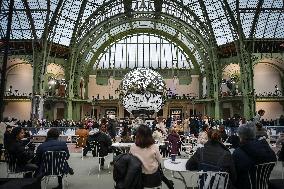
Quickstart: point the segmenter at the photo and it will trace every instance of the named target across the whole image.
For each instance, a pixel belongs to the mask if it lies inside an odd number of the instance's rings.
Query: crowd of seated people
[[[29,178],[34,177],[40,180],[44,177],[43,159],[44,153],[48,151],[65,151],[67,155],[67,160],[69,157],[69,151],[67,147],[66,142],[60,141],[58,139],[60,132],[55,128],[51,128],[47,133],[46,141],[38,146],[35,154],[35,147],[27,140],[29,140],[27,132],[25,132],[25,128],[19,126],[15,127],[10,126],[6,126],[6,130],[4,134],[4,144],[6,156],[8,161],[13,161],[15,164],[15,172],[24,172],[24,178]],[[69,167],[68,163],[66,161],[65,170],[65,174],[74,174],[73,169]],[[55,188],[58,189],[62,188],[62,175],[58,175],[58,181],[59,185]]]
[[[83,147],[84,151],[83,155],[86,155],[88,151],[92,151],[92,142],[99,142],[102,146],[100,156],[104,157],[113,150],[112,143],[115,142],[118,134],[122,138],[122,142],[130,142],[134,143],[129,152],[138,158],[142,163],[142,171],[146,180],[148,174],[154,174],[158,170],[157,167],[161,162],[160,157],[171,154],[181,154],[181,143],[185,142],[187,138],[196,138],[197,148],[193,151],[193,155],[187,163],[187,169],[192,170],[199,170],[205,164],[211,164],[230,174],[230,187],[241,188],[245,186],[238,184],[239,177],[246,171],[253,166],[257,164],[276,161],[275,153],[271,149],[266,141],[267,133],[260,122],[248,121],[239,117],[231,119],[230,123],[235,123],[234,127],[237,133],[228,133],[225,126],[213,120],[199,116],[185,117],[185,120],[179,122],[172,120],[169,124],[168,119],[158,117],[151,125],[135,126],[135,121],[131,122],[127,117],[122,123],[123,127],[122,132],[117,132],[118,122],[114,119],[103,118],[97,121],[94,119],[88,119],[80,123],[75,133],[79,136],[77,142],[77,147]],[[15,127],[11,130],[11,126],[6,126],[4,141],[4,146],[10,153],[24,156],[26,158],[22,158],[21,169],[36,171],[40,176],[41,162],[41,158],[35,158],[33,153],[27,153],[27,147],[22,139],[30,136],[20,127]],[[60,133],[56,128],[51,128],[47,134],[46,142],[40,145],[37,149],[37,156],[41,157],[44,152],[48,150],[60,150],[66,151],[69,158],[69,152],[66,143],[57,141]],[[140,138],[138,137],[141,133],[149,138],[150,143],[144,144],[143,142],[139,143]],[[143,153],[148,148],[157,153],[157,157],[152,155]],[[66,173],[72,173],[72,169],[66,164]],[[231,149],[229,149],[222,143],[231,143]],[[148,164],[150,159],[155,157],[158,159],[156,163],[152,161]],[[59,187],[62,187],[62,178],[58,177]],[[101,166],[104,167],[104,159],[101,160]],[[263,149],[257,152],[255,147]],[[10,145],[17,146],[11,148]],[[31,151],[33,147],[28,147]],[[150,132],[151,137],[149,136],[148,132]],[[16,154],[13,150],[17,150]],[[30,175],[25,176],[30,178]]]
[[[153,131],[156,125],[162,129],[165,134],[166,128],[175,127],[179,133],[183,132],[186,135],[194,134],[196,136],[201,130],[203,125],[207,124],[212,127],[222,125],[224,125],[225,129],[230,128],[231,131],[235,133],[237,128],[241,125],[253,120],[247,120],[243,118],[238,115],[226,119],[216,120],[211,117],[199,115],[195,115],[191,116],[185,116],[185,119],[175,120],[170,116],[166,119],[161,117],[157,117],[151,124]],[[108,130],[110,135],[113,140],[117,132],[117,128],[119,127],[123,128],[124,120],[128,119],[129,124],[130,125],[136,124],[134,121],[127,118],[123,118],[120,120],[105,117],[97,120],[94,118],[89,118],[87,117],[81,121],[75,121],[62,119],[62,120],[59,119],[51,121],[47,121],[46,119],[40,120],[28,120],[20,121],[16,119],[11,119],[7,122],[9,126],[10,125],[15,126],[17,125],[23,127],[34,128],[35,131],[31,132],[34,134],[36,133],[38,128],[55,127],[59,127],[62,132],[66,128],[79,128],[82,124],[87,126],[87,128],[91,128],[92,125],[98,125],[101,119],[108,119]],[[269,126],[284,125],[284,117],[282,114],[278,120],[270,120],[270,121],[260,118],[259,121],[263,126]]]

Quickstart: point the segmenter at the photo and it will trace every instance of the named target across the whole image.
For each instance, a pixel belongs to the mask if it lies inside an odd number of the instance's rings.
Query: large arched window
[[[100,57],[97,63],[93,68],[101,68],[99,69],[108,68],[106,69],[113,68],[135,68],[139,67],[152,68],[180,68],[189,69],[193,68],[193,65],[189,58],[187,58],[185,54],[180,47],[168,40],[161,36],[153,34],[135,34],[133,35],[124,37],[123,39],[106,49],[104,53]]]

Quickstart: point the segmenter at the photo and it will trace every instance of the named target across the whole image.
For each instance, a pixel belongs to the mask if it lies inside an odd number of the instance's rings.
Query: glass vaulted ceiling
[[[50,10],[49,21],[52,18],[59,0],[15,0],[11,38],[14,39],[31,39],[36,38],[32,34],[29,20],[26,13],[27,9],[23,1],[27,1],[30,9],[36,32],[36,37],[41,38],[47,17],[48,10]],[[258,19],[256,19],[255,32],[252,37],[259,38],[284,38],[284,21],[283,0],[264,0],[260,10]],[[78,16],[82,0],[63,0],[62,6],[56,16],[55,23],[52,33],[49,37],[53,42],[69,46],[76,20]],[[232,32],[230,28],[230,22],[227,15],[223,9],[224,5],[222,0],[204,0],[208,15],[212,25],[217,43],[220,45],[233,41]],[[254,22],[254,18],[257,12],[258,0],[239,0],[240,4],[237,9],[235,0],[227,0],[236,17],[238,9],[240,15],[241,21],[245,36],[249,37]],[[9,0],[1,0],[0,19],[0,38],[4,37],[6,33],[8,9]],[[110,0],[88,0],[82,16],[82,24],[100,5]],[[179,2],[190,8],[203,22],[204,20],[204,16],[198,0],[176,0],[174,1]],[[136,2],[147,1],[149,0],[135,0]]]
[[[153,68],[174,68],[193,69],[193,64],[190,59],[186,57],[185,53],[175,44],[167,40],[161,36],[156,35],[152,34],[133,34],[135,35],[128,36],[108,47],[98,60],[94,66],[94,69],[99,68],[132,68],[136,67]]]

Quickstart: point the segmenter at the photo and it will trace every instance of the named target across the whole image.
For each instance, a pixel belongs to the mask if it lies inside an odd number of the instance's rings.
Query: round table
[[[187,185],[186,181],[183,175],[182,176],[182,172],[185,172],[189,170],[186,170],[186,164],[188,160],[189,159],[176,159],[173,163],[171,159],[168,159],[164,161],[164,167],[169,170],[172,171],[173,176],[174,178],[179,180],[183,182],[185,186],[186,189],[189,188]],[[175,172],[179,174],[180,177],[176,177],[174,174]]]
[[[173,163],[171,159],[168,159],[164,161],[164,167],[169,170],[174,171],[179,171],[183,172],[187,171],[186,168],[186,161],[187,163],[188,159],[176,159]]]

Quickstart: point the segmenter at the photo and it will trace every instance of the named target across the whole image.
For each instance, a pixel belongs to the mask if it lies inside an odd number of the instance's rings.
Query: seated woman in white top
[[[152,185],[159,184],[162,180],[168,185],[167,181],[168,182],[170,182],[163,174],[159,169],[159,166],[162,161],[162,157],[159,151],[158,147],[155,143],[155,141],[152,136],[151,130],[148,126],[144,125],[140,125],[137,129],[137,131],[135,139],[135,144],[132,145],[129,152],[140,160],[142,164],[142,173],[144,178],[143,179],[143,183],[145,187],[157,187],[155,186],[149,186]],[[153,175],[152,179],[149,180],[147,175]],[[160,179],[156,177],[159,175]],[[169,184],[172,186],[172,183]],[[146,184],[145,182],[146,179]]]

